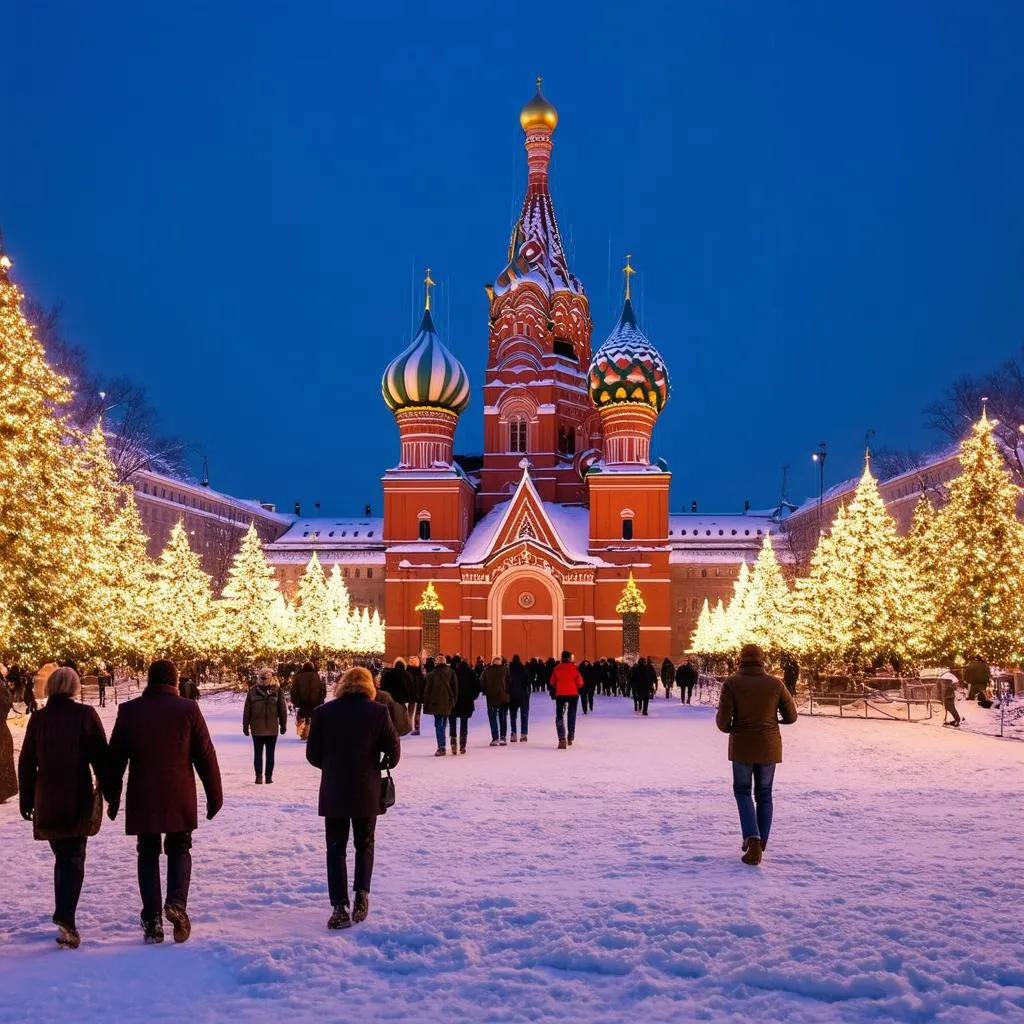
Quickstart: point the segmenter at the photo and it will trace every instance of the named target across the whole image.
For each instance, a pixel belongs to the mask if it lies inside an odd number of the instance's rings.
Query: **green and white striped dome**
[[[410,345],[389,364],[382,377],[382,394],[385,402],[393,412],[405,408],[421,406],[439,407],[459,415],[468,406],[470,395],[469,379],[464,368],[440,340],[427,309],[418,332]]]

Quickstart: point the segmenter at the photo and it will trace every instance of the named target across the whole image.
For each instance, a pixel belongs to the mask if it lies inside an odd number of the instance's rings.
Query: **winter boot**
[[[524,733],[521,737],[520,742],[524,743],[528,742],[528,738],[526,734]]]
[[[272,784],[273,780],[271,775],[267,775],[265,778],[265,784]]]
[[[148,921],[144,918],[140,918],[144,933],[144,940],[145,944],[158,944],[163,942],[164,935],[161,918],[158,917]]]
[[[259,785],[263,784],[263,775],[255,775],[255,785]]]
[[[465,744],[461,744],[460,747],[460,753],[464,756],[467,752],[467,748]]]
[[[490,742],[489,746],[492,747],[497,747],[499,744],[499,740],[495,739]]]
[[[760,838],[749,838],[746,842],[746,850],[741,859],[743,863],[753,866],[759,865],[761,862],[763,850]]]
[[[570,748],[573,745],[574,739],[574,734],[569,734],[567,738],[567,743]]]
[[[175,943],[182,943],[188,940],[191,929],[190,920],[185,908],[174,905],[167,905],[164,909],[164,915],[173,927],[173,938]]]
[[[458,748],[457,739],[453,736],[450,741],[451,747],[451,752],[453,756],[458,755]]]
[[[559,739],[558,744],[558,749],[561,750],[567,749],[567,743],[565,739]]]
[[[518,739],[517,735],[514,731],[510,736],[509,739],[511,743],[517,743]]]
[[[507,742],[505,738],[501,738],[499,742],[499,746],[506,746]]]
[[[58,921],[54,921],[58,929],[58,933],[56,937],[57,944],[63,948],[76,949],[80,946],[80,937],[78,931],[74,926]]]
[[[442,757],[446,756],[446,751],[444,747],[439,747],[436,751],[434,757]]]
[[[365,891],[356,891],[352,917],[353,923],[360,923],[366,919],[369,911],[369,894]]]
[[[352,921],[347,906],[339,904],[333,907],[333,911],[327,925],[328,929],[333,930],[339,930],[351,927]]]

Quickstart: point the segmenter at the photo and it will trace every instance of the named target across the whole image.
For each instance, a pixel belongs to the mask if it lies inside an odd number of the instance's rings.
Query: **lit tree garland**
[[[280,594],[274,571],[267,561],[255,525],[251,523],[232,562],[221,600],[217,602],[217,634],[219,648],[237,663],[249,663],[267,658],[279,649],[280,637],[276,617],[279,612]]]
[[[332,623],[328,600],[327,584],[319,558],[314,550],[299,583],[295,603],[295,640],[298,650],[308,656],[318,657],[333,650]]]
[[[157,563],[152,590],[151,615],[152,619],[151,652],[156,655],[182,661],[203,660],[209,656],[213,647],[211,631],[213,614],[211,579],[202,569],[199,556],[191,549],[186,531],[179,519],[173,528],[168,542]]]
[[[794,604],[791,590],[783,575],[774,551],[770,534],[766,533],[752,573],[744,604],[748,641],[758,644],[769,658],[773,659],[792,648],[794,640]]]
[[[630,614],[642,614],[646,612],[647,607],[640,590],[635,581],[631,571],[615,609],[616,613],[621,615]]]

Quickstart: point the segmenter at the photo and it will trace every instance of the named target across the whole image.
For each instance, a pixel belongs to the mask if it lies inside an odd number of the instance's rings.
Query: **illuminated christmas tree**
[[[729,649],[729,632],[727,614],[723,601],[719,598],[711,613],[711,625],[709,641],[710,645],[708,653],[713,656],[720,657],[726,654]]]
[[[268,658],[279,649],[279,630],[275,617],[278,612],[280,594],[274,572],[266,558],[254,524],[250,525],[232,562],[222,598],[217,604],[217,626],[218,642],[222,651],[238,663],[250,663]]]
[[[907,654],[916,661],[935,657],[935,607],[933,583],[936,579],[940,564],[939,552],[936,545],[935,529],[936,517],[934,508],[926,495],[922,494],[917,503],[908,532],[901,540],[901,549],[905,568],[904,587],[904,611],[907,624]]]
[[[151,593],[151,630],[149,646],[153,655],[183,662],[202,660],[209,656],[214,645],[212,636],[213,610],[211,579],[202,569],[199,556],[192,551],[186,532],[180,519],[173,528],[168,542],[157,563]]]
[[[782,652],[792,649],[794,641],[794,604],[791,590],[783,575],[774,551],[770,534],[766,533],[751,575],[744,603],[744,614],[748,641],[758,644],[770,659],[777,658]]]
[[[743,644],[750,642],[752,628],[750,609],[750,571],[745,559],[741,564],[737,578],[733,586],[733,593],[725,612],[725,632],[720,641],[725,653],[737,653]]]
[[[82,513],[83,484],[78,458],[85,440],[67,423],[63,413],[71,397],[67,381],[47,365],[43,349],[21,309],[22,294],[9,278],[10,260],[0,249],[0,654],[5,662],[17,656],[38,663],[51,658],[82,657],[93,633],[84,615],[89,601],[91,555],[88,528]]]
[[[356,627],[347,586],[342,575],[340,566],[336,562],[332,568],[327,583],[327,604],[331,627],[331,635],[330,646],[336,653],[350,653],[357,650],[355,631]]]
[[[802,631],[806,648],[821,661],[862,669],[876,660],[900,657],[907,648],[908,624],[904,610],[904,566],[894,520],[889,515],[867,464],[850,505],[839,511],[828,536],[822,538],[811,561],[810,572],[801,589],[804,620]]]
[[[713,640],[711,614],[708,600],[705,596],[696,625],[690,640],[690,650],[695,653],[703,655],[709,655],[713,648]]]
[[[299,582],[294,606],[295,616],[295,643],[297,650],[306,657],[317,658],[333,650],[332,623],[328,599],[327,584],[318,555],[314,551]]]
[[[1016,514],[1021,492],[1010,479],[993,435],[993,425],[984,413],[962,445],[960,454],[961,474],[948,485],[948,503],[939,511],[934,528],[934,545],[938,569],[930,574],[934,605],[934,643],[936,654],[959,661],[976,657],[997,664],[1020,664],[1024,659],[1024,529]]]

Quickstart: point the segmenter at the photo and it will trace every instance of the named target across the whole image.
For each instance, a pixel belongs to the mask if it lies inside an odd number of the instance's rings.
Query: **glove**
[[[247,728],[243,728],[243,735],[247,737],[249,736],[249,729]]]
[[[110,821],[115,820],[119,809],[118,804],[110,803],[107,808],[107,815]]]
[[[286,732],[286,727],[282,726],[280,730],[280,734],[283,736]]]
[[[212,820],[222,807],[222,802],[217,804],[208,804],[207,809],[207,820]]]
[[[29,810],[30,811],[22,811],[21,814],[24,820],[31,822],[33,819],[33,811]]]

